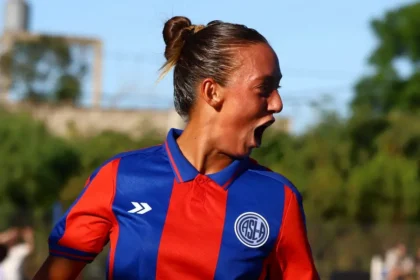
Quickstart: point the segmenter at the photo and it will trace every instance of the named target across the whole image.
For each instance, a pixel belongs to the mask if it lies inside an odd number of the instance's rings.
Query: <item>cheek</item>
[[[257,98],[256,98],[255,94],[242,91],[240,93],[232,95],[228,103],[228,107],[232,117],[233,117],[239,121],[243,121],[248,120],[255,118],[259,111],[260,111],[261,105]]]
[[[249,125],[252,120],[252,115],[251,111],[250,104],[247,104],[248,102],[240,98],[233,100],[232,101],[229,105],[229,107],[228,114],[224,116],[224,123],[228,123],[228,124],[232,129],[237,131]]]

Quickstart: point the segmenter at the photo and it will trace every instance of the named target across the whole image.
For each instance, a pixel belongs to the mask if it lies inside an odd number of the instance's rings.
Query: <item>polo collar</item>
[[[173,171],[175,176],[175,178],[178,183],[187,182],[192,180],[196,178],[199,173],[197,169],[185,158],[180,149],[176,141],[177,138],[182,134],[183,130],[176,129],[172,128],[169,131],[164,145]],[[220,186],[227,188],[234,179],[244,170],[249,162],[248,158],[241,160],[235,160],[228,166],[222,170],[217,173],[206,175],[211,179],[217,183]]]

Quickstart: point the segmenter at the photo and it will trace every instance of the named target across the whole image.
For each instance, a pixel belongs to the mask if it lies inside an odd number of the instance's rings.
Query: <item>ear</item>
[[[222,91],[220,87],[214,80],[210,78],[206,78],[201,82],[199,90],[201,98],[208,104],[216,110],[219,111],[223,103],[223,96]]]

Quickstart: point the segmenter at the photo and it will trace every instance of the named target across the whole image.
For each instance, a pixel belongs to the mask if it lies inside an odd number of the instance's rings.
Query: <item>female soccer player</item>
[[[214,21],[205,26],[192,25],[189,19],[184,17],[172,17],[164,26],[163,37],[166,44],[165,55],[167,61],[163,68],[164,75],[174,66],[174,94],[176,111],[188,121],[184,131],[171,129],[163,145],[117,155],[104,163],[90,176],[82,193],[53,229],[49,239],[50,255],[35,276],[35,280],[55,280],[74,279],[87,263],[91,262],[109,240],[110,248],[107,271],[108,279],[161,279],[165,280],[212,279],[267,279],[306,280],[318,279],[307,237],[301,197],[296,188],[284,177],[261,166],[249,157],[252,150],[260,146],[264,130],[275,121],[274,114],[282,110],[282,102],[278,92],[281,73],[277,56],[265,38],[255,30],[242,25]]]

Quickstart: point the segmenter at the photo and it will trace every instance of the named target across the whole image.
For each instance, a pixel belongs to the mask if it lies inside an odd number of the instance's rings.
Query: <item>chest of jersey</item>
[[[178,183],[170,173],[149,169],[146,176],[135,176],[129,173],[119,175],[113,209],[118,222],[118,235],[113,266],[113,279],[258,279],[265,259],[274,248],[279,232],[282,214],[282,190],[260,185],[254,178],[245,175],[238,179],[226,190],[221,187],[205,176],[199,175],[193,181]]]

